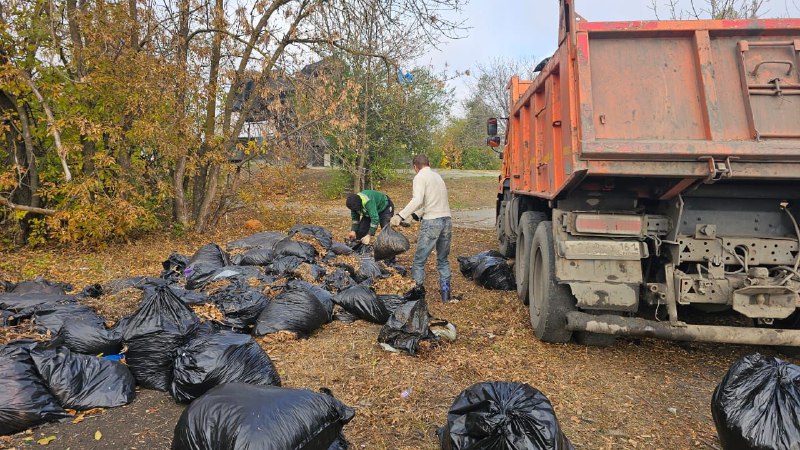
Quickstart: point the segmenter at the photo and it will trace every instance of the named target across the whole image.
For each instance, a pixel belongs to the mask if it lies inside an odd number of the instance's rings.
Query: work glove
[[[347,240],[352,241],[356,239],[356,232],[354,231],[350,231],[347,236]]]
[[[392,227],[396,227],[400,225],[403,220],[403,219],[398,213],[391,218],[390,223]]]
[[[361,243],[364,245],[370,245],[371,240],[371,236],[370,235],[366,235],[361,239]]]

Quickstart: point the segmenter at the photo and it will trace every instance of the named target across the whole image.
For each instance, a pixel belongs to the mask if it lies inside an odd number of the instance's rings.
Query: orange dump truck
[[[503,166],[497,205],[497,233],[501,252],[515,257],[519,298],[528,305],[535,335],[543,341],[609,344],[618,335],[650,336],[668,339],[800,347],[800,245],[800,59],[800,19],[699,21],[587,22],[575,13],[574,0],[561,0],[559,48],[532,82],[514,77],[509,84],[511,107],[504,142]],[[727,326],[709,325],[706,315],[724,316]],[[490,142],[500,143],[490,125]]]

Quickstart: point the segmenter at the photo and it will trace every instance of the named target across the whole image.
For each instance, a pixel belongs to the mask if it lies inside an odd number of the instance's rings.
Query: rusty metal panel
[[[740,40],[737,47],[740,52],[739,65],[741,81],[750,130],[750,136],[757,139],[766,138],[800,138],[800,96],[800,77],[797,65],[797,41],[758,41]]]
[[[724,175],[727,179],[800,179],[800,61],[791,66],[800,38],[800,20],[791,19],[725,21],[575,22],[563,30],[559,47],[540,75],[532,82],[513,79],[508,88],[512,105],[507,151],[507,174],[514,192],[551,200],[589,177],[631,176],[669,178],[664,189],[658,192],[662,198],[671,199],[697,183],[717,181],[713,168],[720,164],[733,169]],[[768,44],[785,41],[784,47]]]
[[[697,80],[697,71],[692,40],[687,38],[600,39],[590,40],[594,112],[594,127],[597,139],[642,140],[695,140],[705,139],[705,126]]]
[[[638,300],[639,285],[608,283],[582,282],[573,282],[568,284],[577,301],[576,305],[580,308],[596,310],[635,311],[638,309]]]
[[[556,277],[561,283],[582,282],[641,284],[643,281],[641,260],[570,260],[562,258],[556,258]]]

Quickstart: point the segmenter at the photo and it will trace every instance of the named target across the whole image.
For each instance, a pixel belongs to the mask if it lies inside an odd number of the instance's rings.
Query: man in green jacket
[[[394,206],[390,198],[385,194],[381,192],[372,190],[364,190],[359,193],[349,195],[346,200],[346,206],[351,212],[352,225],[347,239],[354,240],[359,239],[365,245],[369,245],[376,232],[379,225],[382,229],[388,225],[394,213]]]

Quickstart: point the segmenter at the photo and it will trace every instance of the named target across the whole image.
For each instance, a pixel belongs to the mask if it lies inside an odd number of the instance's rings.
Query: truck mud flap
[[[671,340],[750,345],[783,346],[800,347],[800,330],[774,329],[762,328],[675,324],[668,322],[660,322],[636,318],[628,318],[610,315],[593,315],[576,311],[567,313],[567,329],[573,331],[586,331],[594,333],[622,336],[648,337]]]

